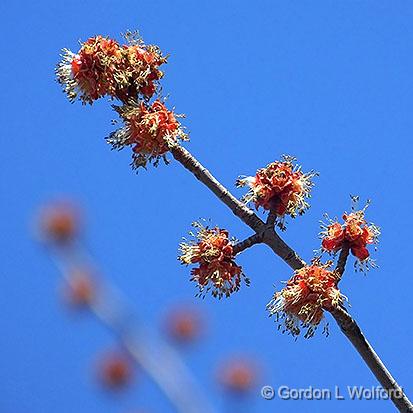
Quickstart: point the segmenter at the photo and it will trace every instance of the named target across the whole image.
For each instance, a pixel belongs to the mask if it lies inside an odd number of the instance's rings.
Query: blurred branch
[[[300,269],[306,264],[295,251],[284,242],[274,229],[275,217],[270,214],[266,224],[250,209],[240,201],[235,198],[202,164],[184,148],[177,143],[169,141],[169,148],[174,157],[178,161],[200,181],[205,185],[245,223],[257,233],[243,242],[247,243],[255,242],[262,235],[262,242],[267,245],[294,270]],[[335,319],[341,330],[350,341],[383,387],[385,389],[390,391],[391,399],[400,412],[413,412],[413,405],[409,400],[366,339],[355,321],[344,308],[326,308]],[[349,252],[348,247],[342,249],[336,269],[340,278],[342,277]],[[399,390],[403,396],[399,398],[393,394]]]
[[[137,322],[136,318],[126,298],[111,285],[100,282],[93,298],[87,305],[91,313],[114,334],[124,348],[147,373],[171,402],[177,412],[182,413],[214,413],[207,398],[202,392],[189,370],[177,352],[165,342]],[[75,268],[96,267],[90,262],[92,261],[80,247],[67,246],[56,250],[53,256],[55,263],[69,285],[72,281],[70,275]]]

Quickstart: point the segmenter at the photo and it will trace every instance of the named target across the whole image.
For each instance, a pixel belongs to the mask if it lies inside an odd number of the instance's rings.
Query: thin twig
[[[235,255],[259,243],[262,243],[263,238],[264,234],[262,233],[255,234],[249,237],[244,240],[239,242],[233,246],[233,251],[234,255]]]
[[[347,241],[346,240],[343,244],[337,263],[335,270],[335,272],[337,279],[337,283],[340,281],[344,273],[347,260],[350,251],[349,246]]]
[[[274,229],[269,229],[266,225],[254,212],[239,201],[202,165],[185,149],[175,142],[169,142],[169,148],[174,157],[199,180],[203,183],[245,223],[258,233],[264,228],[263,242],[267,245],[294,270],[300,269],[306,264],[295,251],[284,242]],[[355,321],[344,308],[329,308],[331,313],[342,331],[350,341],[383,387],[390,392],[391,399],[401,413],[413,413],[413,405],[403,392],[401,398],[395,397],[394,393],[402,388],[396,382],[366,339]],[[343,251],[339,258],[338,271],[342,275],[348,255],[348,251]]]
[[[266,223],[267,226],[270,227],[274,228],[275,222],[276,224],[277,215],[270,211],[267,218]]]
[[[184,148],[175,141],[169,141],[168,144],[170,150],[175,159],[178,161],[196,177],[200,181],[204,184],[225,204],[231,209],[234,214],[238,217],[246,224],[255,231],[258,232],[264,228],[265,224],[253,211],[235,197],[198,161]]]

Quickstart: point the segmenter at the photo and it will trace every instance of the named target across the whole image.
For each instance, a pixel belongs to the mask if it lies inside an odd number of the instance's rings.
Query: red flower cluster
[[[157,46],[149,45],[147,46],[142,43],[137,45],[123,46],[123,53],[125,60],[125,66],[123,71],[126,75],[126,81],[123,88],[119,92],[117,96],[119,99],[125,102],[131,97],[133,97],[140,93],[146,98],[152,97],[156,90],[156,81],[160,80],[163,76],[163,72],[157,68],[168,60],[163,57],[160,50]]]
[[[237,181],[237,186],[250,186],[250,191],[242,198],[246,202],[254,202],[256,208],[261,207],[272,212],[280,218],[287,214],[293,217],[303,214],[310,205],[305,201],[310,195],[310,191],[313,184],[311,180],[316,174],[313,172],[306,174],[301,171],[300,167],[295,166],[292,162],[295,158],[284,156],[283,161],[273,162],[266,167],[258,170],[255,177],[242,178]]]
[[[74,101],[78,96],[83,103],[90,103],[106,95],[126,102],[132,99],[136,99],[138,92],[146,98],[150,98],[156,91],[156,81],[162,78],[163,74],[159,69],[160,65],[166,62],[158,47],[144,44],[141,39],[134,39],[129,35],[130,44],[121,45],[114,40],[100,36],[96,36],[88,39],[81,47],[77,55],[67,49],[63,49],[62,60],[58,65],[56,70],[58,80],[62,85],[70,101]]]
[[[132,146],[133,154],[133,161],[132,165],[136,168],[141,166],[145,167],[148,161],[154,163],[155,167],[162,156],[165,160],[165,155],[168,150],[168,140],[187,140],[187,136],[184,132],[177,118],[182,116],[168,110],[165,105],[160,100],[156,100],[150,105],[143,102],[115,107],[115,109],[123,120],[125,126],[117,130],[110,135],[106,140],[116,149],[121,149],[126,146]]]
[[[337,287],[337,279],[334,273],[329,270],[331,263],[322,265],[318,260],[314,260],[311,265],[302,268],[296,271],[294,275],[287,283],[283,289],[275,294],[272,301],[266,306],[271,315],[276,315],[278,321],[282,318],[285,330],[294,336],[300,335],[300,326],[307,329],[305,339],[313,336],[316,329],[323,318],[323,308],[327,307],[336,306],[343,301],[343,297]]]
[[[347,214],[343,214],[344,223],[342,224],[333,221],[327,226],[325,226],[324,230],[321,234],[322,240],[322,247],[325,251],[334,253],[342,249],[345,242],[348,246],[352,254],[361,261],[367,260],[370,255],[366,245],[370,244],[377,243],[380,232],[379,228],[372,224],[369,225],[364,218],[364,209]]]
[[[98,36],[97,37],[88,39],[82,46],[77,55],[74,55],[71,61],[71,74],[73,81],[77,84],[78,88],[81,92],[82,101],[91,103],[96,100],[105,95],[115,96],[117,87],[114,77],[116,68],[120,66],[122,61],[122,56],[119,44],[116,41]]]
[[[238,266],[234,261],[235,256],[233,250],[233,246],[231,242],[227,231],[216,227],[212,229],[204,228],[199,222],[192,225],[200,231],[196,234],[190,234],[196,237],[195,242],[187,243],[185,242],[180,244],[180,249],[182,254],[178,259],[184,264],[191,264],[198,263],[199,267],[192,269],[191,274],[192,276],[191,281],[195,281],[198,285],[201,294],[205,291],[210,291],[214,297],[222,298],[224,296],[228,297],[234,292],[238,291],[243,278],[248,286],[250,281],[244,275],[242,271],[242,267]]]

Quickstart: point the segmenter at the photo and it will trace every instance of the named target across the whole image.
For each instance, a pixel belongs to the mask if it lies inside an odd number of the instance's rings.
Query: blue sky
[[[112,111],[104,100],[90,107],[69,104],[53,78],[61,47],[76,49],[79,41],[99,33],[117,37],[127,29],[138,29],[147,42],[158,44],[170,57],[162,87],[177,111],[185,113],[191,140],[187,147],[229,188],[240,174],[250,174],[285,153],[295,155],[306,170],[319,170],[309,213],[289,223],[285,238],[307,261],[319,244],[317,235],[322,214],[339,215],[350,206],[349,193],[373,200],[367,217],[383,229],[377,260],[380,268],[365,275],[353,272],[350,264],[341,287],[352,303],[351,310],[374,347],[408,394],[413,397],[411,338],[411,262],[408,252],[411,239],[411,151],[413,87],[413,5],[406,1],[236,1],[124,1],[40,2],[4,2],[0,5],[3,62],[0,74],[3,122],[0,179],[0,246],[3,253],[0,269],[1,335],[0,381],[2,390],[1,412],[83,412],[123,412],[141,406],[156,413],[172,411],[157,389],[141,374],[133,388],[116,398],[100,393],[89,370],[96,353],[113,343],[110,334],[88,317],[74,318],[63,311],[56,292],[60,280],[54,266],[32,238],[32,218],[39,206],[57,197],[72,197],[85,208],[87,221],[86,243],[108,278],[127,293],[140,317],[155,328],[168,306],[182,300],[197,303],[210,317],[207,339],[184,355],[216,407],[223,412],[224,398],[214,382],[214,365],[234,352],[256,355],[265,369],[260,384],[324,387],[355,385],[374,386],[377,382],[331,319],[331,336],[295,341],[278,333],[264,308],[280,281],[290,278],[290,269],[262,245],[246,252],[239,258],[252,283],[227,301],[196,300],[187,270],[176,262],[177,244],[197,217],[209,218],[239,238],[250,235],[249,230],[176,162],[136,175],[129,167],[129,152],[113,153],[103,139],[111,130]],[[253,412],[297,410],[301,412],[394,411],[387,401],[263,401],[258,393],[251,398]]]

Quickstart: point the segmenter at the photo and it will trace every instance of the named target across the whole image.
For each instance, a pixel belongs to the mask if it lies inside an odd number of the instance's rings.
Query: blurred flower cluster
[[[203,315],[197,308],[189,305],[180,305],[169,310],[166,315],[164,324],[166,334],[174,341],[180,344],[187,344],[192,343],[200,337],[204,331],[205,325],[205,321]]]
[[[218,379],[225,389],[236,395],[246,394],[255,387],[257,379],[259,375],[259,369],[255,360],[246,356],[239,357],[235,356],[224,361],[218,370]]]
[[[71,201],[63,200],[44,207],[40,213],[39,222],[40,232],[41,238],[48,242],[59,244],[66,244],[71,242],[78,236],[80,223],[80,215],[79,210]]]
[[[114,350],[110,351],[107,351],[100,355],[97,365],[97,378],[103,386],[109,390],[121,390],[131,383],[133,376],[133,361],[123,350]]]
[[[113,297],[113,288],[104,280],[91,259],[84,249],[80,237],[82,230],[81,219],[81,209],[71,202],[52,202],[39,213],[38,228],[43,241],[56,262],[64,277],[62,302],[70,309],[84,315],[88,311],[102,321],[112,330],[116,338],[116,345],[99,353],[93,365],[94,377],[104,390],[118,394],[132,385],[139,369],[141,373],[151,373],[146,364],[139,362],[154,350],[156,357],[151,358],[152,362],[160,356],[159,365],[155,368],[168,378],[178,378],[182,371],[173,371],[174,363],[169,360],[174,350],[168,343],[179,345],[179,351],[185,351],[205,336],[206,316],[199,307],[192,304],[179,302],[168,306],[164,312],[162,324],[164,337],[148,330],[146,334],[152,338],[142,337],[138,342],[129,342],[129,337],[134,335],[132,314],[123,305],[118,291]],[[192,262],[200,262],[206,259],[210,265],[224,277],[239,277],[241,270],[233,261],[232,245],[226,231],[215,228],[211,230],[199,226],[201,233],[202,245],[193,245],[190,250],[186,248],[186,258]],[[249,356],[235,358],[232,353],[214,367],[215,379],[227,395],[246,395],[255,387],[258,373],[256,360]],[[148,343],[157,346],[159,341],[159,349],[152,349]],[[238,270],[231,270],[232,266]]]

